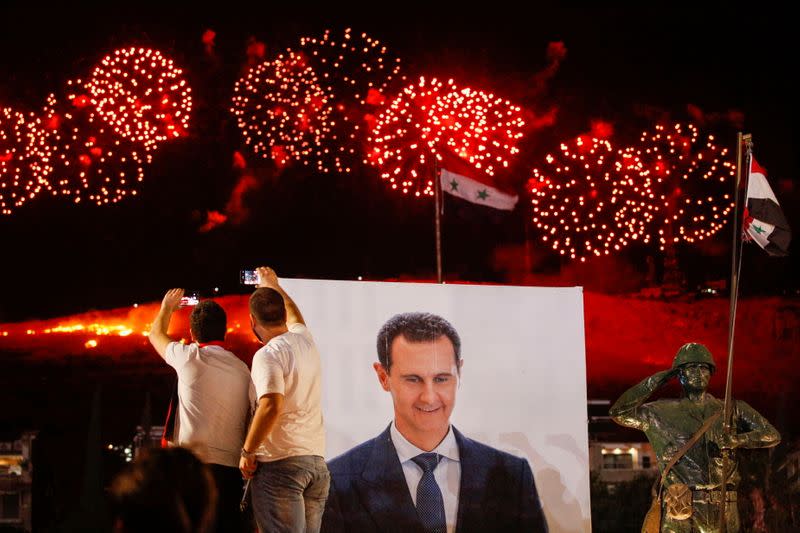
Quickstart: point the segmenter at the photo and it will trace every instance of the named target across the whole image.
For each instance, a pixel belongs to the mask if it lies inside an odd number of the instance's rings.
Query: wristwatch
[[[240,454],[241,457],[250,459],[256,457],[256,452],[249,452],[242,448]]]

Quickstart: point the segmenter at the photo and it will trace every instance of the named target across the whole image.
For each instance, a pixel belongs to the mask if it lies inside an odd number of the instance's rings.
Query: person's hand
[[[269,267],[264,266],[257,268],[258,277],[259,281],[258,286],[260,288],[270,288],[277,289],[279,284],[277,275],[273,269]]]
[[[240,456],[239,468],[244,479],[251,479],[256,471],[257,466],[257,462],[254,456],[250,457]]]
[[[184,295],[184,289],[174,288],[167,291],[162,301],[162,309],[167,310],[165,311],[173,312],[179,308],[181,300]]]
[[[653,375],[648,378],[648,383],[650,387],[657,388],[662,386],[678,375],[678,369],[671,368],[666,370],[660,371]]]

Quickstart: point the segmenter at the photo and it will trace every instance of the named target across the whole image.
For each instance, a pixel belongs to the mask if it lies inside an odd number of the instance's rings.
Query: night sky
[[[174,285],[199,290],[202,295],[248,293],[238,282],[238,270],[268,263],[284,278],[435,281],[433,202],[403,196],[383,184],[374,168],[362,166],[349,175],[320,175],[299,165],[280,171],[247,151],[230,109],[235,81],[246,71],[246,47],[251,38],[265,43],[267,59],[296,44],[300,37],[353,29],[379,39],[402,60],[405,77],[435,76],[502,95],[538,116],[557,109],[555,124],[528,133],[504,185],[521,195],[514,212],[501,212],[446,197],[443,224],[444,277],[447,281],[547,285],[583,285],[588,291],[586,313],[590,397],[614,397],[622,385],[610,377],[631,358],[682,343],[681,333],[713,336],[717,360],[723,359],[726,305],[721,301],[671,304],[596,294],[636,292],[643,284],[652,248],[632,246],[617,255],[576,266],[550,252],[530,223],[530,201],[523,189],[532,169],[561,144],[590,131],[595,120],[612,125],[615,146],[627,146],[658,121],[694,122],[734,151],[737,130],[753,133],[758,161],[767,171],[791,226],[797,228],[800,203],[798,143],[795,131],[797,33],[795,19],[784,12],[709,8],[565,9],[539,3],[510,7],[494,1],[482,8],[401,2],[346,6],[330,1],[325,9],[302,2],[241,7],[225,1],[212,8],[142,6],[133,2],[91,9],[63,3],[53,7],[31,2],[3,2],[0,6],[0,106],[23,112],[39,111],[50,92],[62,92],[67,80],[87,76],[97,61],[118,48],[135,45],[157,49],[180,65],[192,89],[194,106],[188,135],[159,147],[136,196],[113,206],[76,205],[43,194],[0,220],[0,323],[55,317],[158,301]],[[0,430],[40,429],[36,452],[38,529],[62,523],[80,492],[85,458],[105,442],[128,442],[136,423],[160,423],[174,375],[146,346],[133,355],[122,349],[111,357],[64,356],[38,359],[26,353],[2,353],[0,396],[7,407]],[[795,389],[796,329],[771,323],[775,317],[795,317],[800,271],[796,255],[777,260],[751,245],[744,255],[741,294],[780,296],[743,302],[738,326],[756,333],[738,336],[737,349],[762,356],[739,365],[739,389],[766,403],[768,389],[777,426],[790,438],[798,432],[787,429]],[[702,246],[678,247],[678,260],[691,288],[730,277],[730,225]],[[245,156],[254,180],[241,198],[237,220],[201,233],[209,211],[223,211],[242,183],[233,162],[237,150]],[[552,77],[541,83],[551,42],[562,42],[568,53]],[[102,408],[103,440],[86,440],[93,394]],[[201,36],[208,28],[217,33],[213,57],[205,51]],[[626,331],[640,341],[616,347]],[[106,477],[120,465],[105,465]],[[647,334],[654,323],[664,331]],[[769,314],[757,308],[768,301]],[[780,388],[770,380],[781,374]]]
[[[493,91],[539,113],[558,108],[556,124],[532,133],[523,143],[519,174],[511,184],[521,193],[530,168],[562,142],[589,131],[592,119],[609,122],[620,145],[663,117],[687,122],[689,104],[703,111],[703,131],[717,133],[719,143],[734,148],[736,127],[729,118],[741,113],[743,130],[753,133],[759,161],[768,171],[791,224],[796,221],[798,153],[793,121],[797,88],[794,71],[797,34],[786,14],[776,11],[750,13],[704,9],[557,9],[552,7],[504,8],[495,3],[483,10],[409,5],[368,4],[361,7],[266,7],[164,8],[127,6],[98,9],[13,2],[0,7],[0,105],[23,111],[37,111],[50,91],[59,91],[68,79],[87,75],[96,61],[116,48],[135,44],[156,48],[182,66],[193,90],[194,106],[189,135],[158,149],[138,195],[112,207],[78,206],[43,195],[0,221],[2,244],[0,322],[46,317],[157,300],[169,286],[183,286],[203,291],[240,292],[238,270],[268,263],[282,276],[330,279],[434,279],[433,202],[405,197],[387,189],[374,169],[363,167],[348,175],[319,175],[299,165],[278,173],[247,152],[229,109],[234,82],[244,72],[246,45],[251,36],[267,44],[267,58],[295,44],[302,35],[318,36],[326,29],[363,31],[380,40],[403,60],[405,76],[434,75]],[[446,200],[443,236],[445,279],[481,282],[510,282],[508,263],[522,263],[526,233],[532,245],[532,274],[569,284],[586,279],[571,277],[569,266],[542,246],[534,230],[525,226],[530,217],[529,201],[524,195],[514,213],[497,212],[450,199]],[[678,252],[690,281],[699,283],[728,277],[730,231],[724,231],[708,245]],[[797,259],[772,260],[751,249],[745,259],[745,269],[773,269],[774,275],[748,277],[742,292],[784,294],[798,288]],[[231,162],[238,149],[252,166],[258,184],[243,197],[243,221],[200,233],[207,211],[224,209],[240,177]],[[534,75],[547,66],[547,44],[561,40],[568,54],[543,91],[533,86]],[[624,263],[642,272],[647,251],[633,248],[614,259],[588,266],[600,276]],[[215,57],[205,53],[201,37],[206,28],[216,31]]]

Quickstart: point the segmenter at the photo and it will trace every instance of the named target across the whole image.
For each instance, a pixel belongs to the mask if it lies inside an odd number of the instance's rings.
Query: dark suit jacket
[[[388,427],[381,435],[354,448],[327,463],[331,473],[330,492],[323,518],[322,529],[323,533],[358,532],[385,532],[424,533],[411,497]],[[461,472],[457,520],[457,533],[498,531],[507,532],[547,532],[547,526],[539,499],[530,467],[527,461],[469,439],[453,428],[459,451]]]

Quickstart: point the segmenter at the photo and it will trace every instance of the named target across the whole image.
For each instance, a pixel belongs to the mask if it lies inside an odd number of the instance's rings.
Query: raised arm
[[[622,394],[611,408],[609,414],[615,422],[621,425],[645,431],[648,427],[646,416],[642,411],[641,407],[652,394],[656,390],[665,384],[676,375],[677,370],[670,369],[668,370],[659,372],[645,379]]]
[[[271,288],[280,293],[284,300],[287,318],[287,327],[297,323],[305,325],[303,317],[299,309],[295,303],[279,284],[277,276],[273,269],[269,267],[259,267],[257,270],[259,277],[259,282],[258,287],[264,287]]]
[[[181,299],[184,294],[184,289],[176,289],[168,290],[163,299],[161,307],[151,326],[151,329],[148,337],[151,343],[157,352],[162,358],[166,358],[166,349],[169,343],[174,341],[168,335],[168,329],[172,314],[178,309]]]

